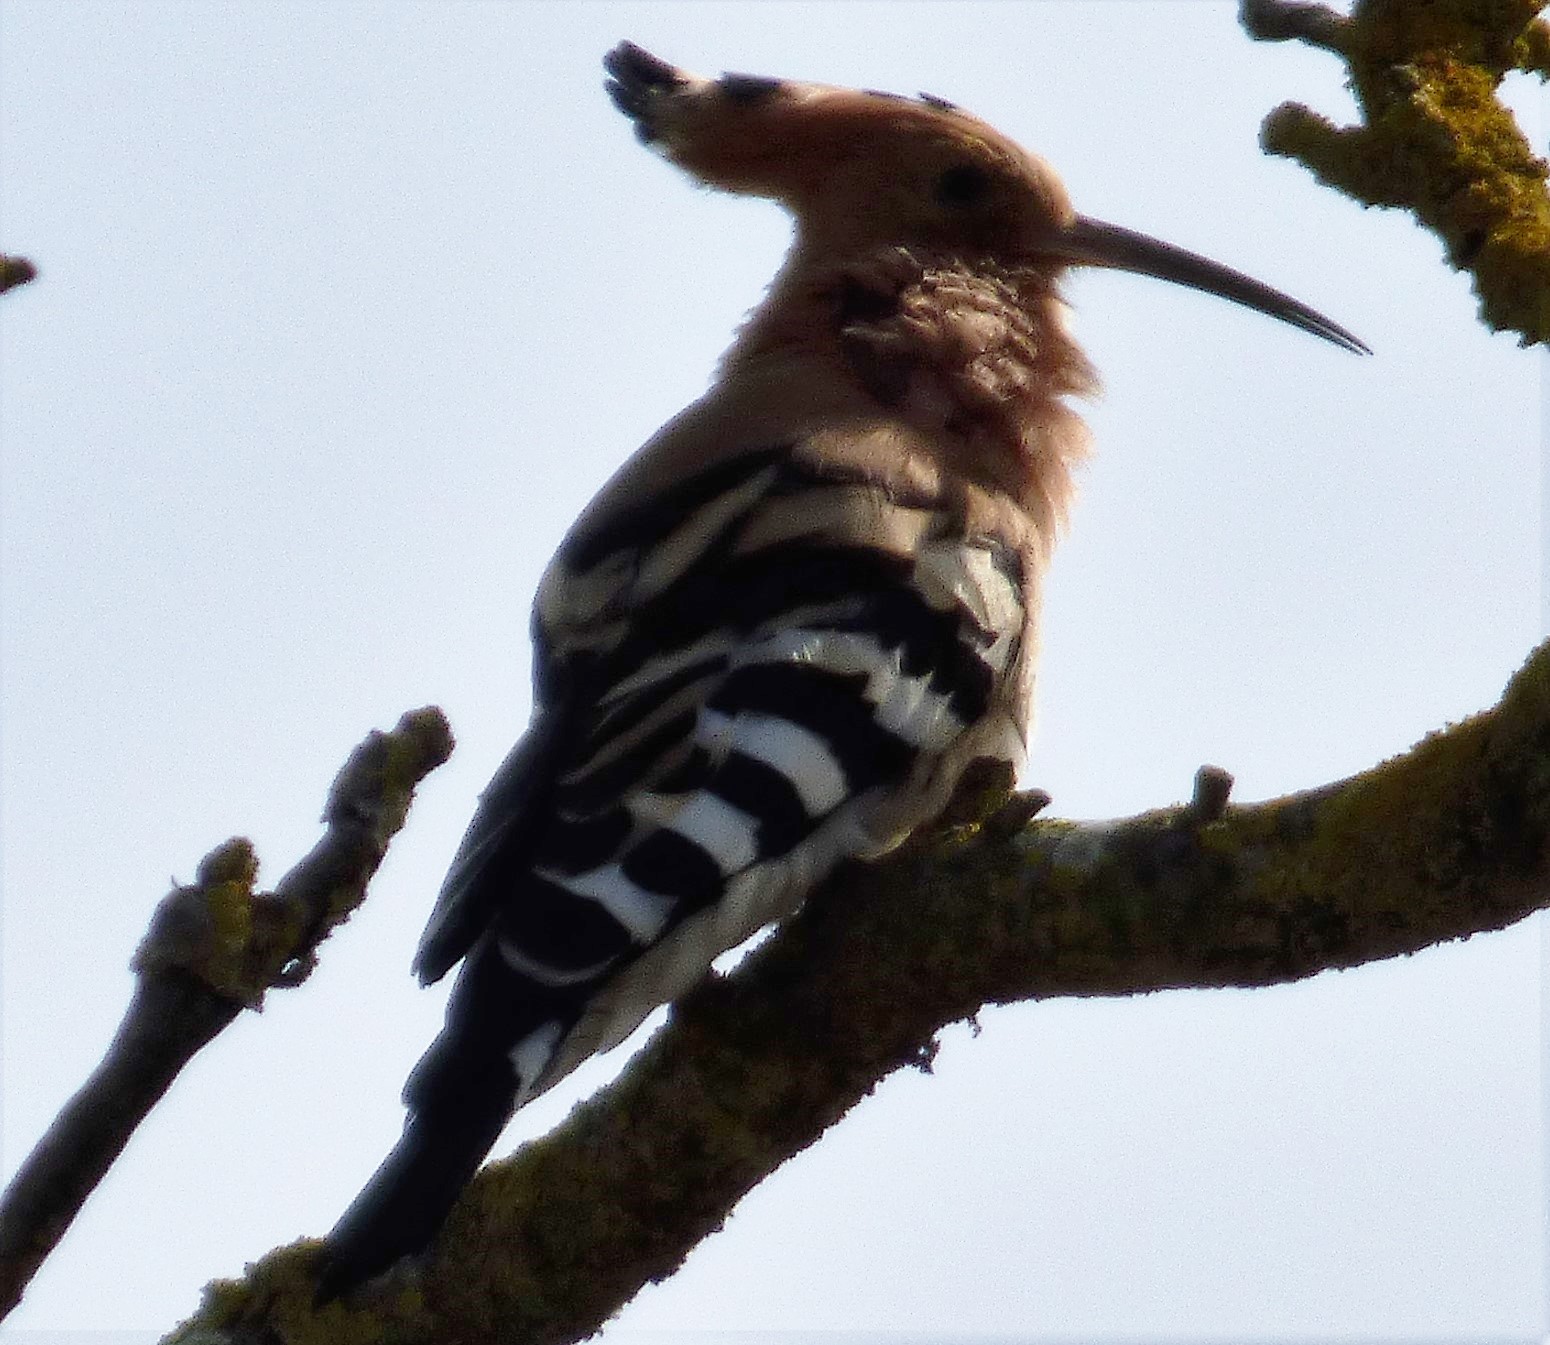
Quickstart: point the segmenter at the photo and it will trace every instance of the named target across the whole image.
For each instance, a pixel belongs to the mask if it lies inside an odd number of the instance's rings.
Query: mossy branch
[[[247,1007],[258,1009],[268,989],[299,985],[313,969],[319,943],[358,907],[392,837],[402,827],[415,786],[452,752],[452,735],[440,710],[429,708],[406,714],[391,733],[374,732],[357,747],[333,784],[323,818],[326,834],[271,893],[254,892],[258,866],[250,842],[237,837],[205,856],[191,885],[177,887],[161,902],[131,963],[138,978],[134,995],[103,1061],[64,1108],[0,1197],[0,1317],[7,1315],[141,1122],[189,1060]]]
[[[1550,78],[1550,31],[1538,16],[1543,0],[1357,0],[1348,19],[1321,5],[1282,0],[1241,0],[1241,20],[1250,35],[1265,40],[1300,40],[1343,57],[1365,124],[1341,129],[1300,103],[1285,103],[1271,112],[1264,122],[1260,139],[1267,152],[1298,160],[1322,181],[1366,204],[1406,208],[1442,241],[1450,265],[1472,275],[1482,321],[1493,330],[1517,332],[1523,345],[1550,341],[1550,209],[1546,161],[1536,155],[1496,91],[1505,75],[1514,69]]]
[[[1126,995],[1169,987],[1264,986],[1402,953],[1508,925],[1550,901],[1550,643],[1515,675],[1496,709],[1432,735],[1408,753],[1342,782],[1252,806],[1229,805],[1225,772],[1203,769],[1190,803],[1117,822],[1027,821],[1039,801],[1006,797],[1006,781],[978,783],[948,822],[881,863],[840,873],[738,968],[693,992],[615,1084],[576,1110],[558,1130],[479,1174],[424,1267],[407,1268],[314,1315],[310,1307],[316,1243],[303,1242],[265,1256],[242,1281],[212,1285],[198,1314],[170,1337],[180,1345],[455,1342],[548,1345],[585,1338],[646,1284],[667,1277],[755,1184],[815,1140],[895,1069],[929,1064],[937,1032],[991,1004],[1059,996]]]

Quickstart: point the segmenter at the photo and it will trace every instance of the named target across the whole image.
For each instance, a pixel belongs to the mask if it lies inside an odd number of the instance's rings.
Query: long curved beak
[[[1051,249],[1077,263],[1108,267],[1154,277],[1210,293],[1284,321],[1355,353],[1370,354],[1372,350],[1350,332],[1301,302],[1244,274],[1202,256],[1123,227],[1078,215],[1052,242]]]

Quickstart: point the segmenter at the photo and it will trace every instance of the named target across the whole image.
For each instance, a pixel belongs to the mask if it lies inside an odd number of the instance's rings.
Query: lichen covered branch
[[[1301,40],[1343,56],[1365,124],[1341,129],[1300,103],[1285,103],[1270,113],[1261,130],[1266,151],[1298,160],[1324,182],[1369,205],[1406,208],[1442,241],[1451,266],[1472,273],[1482,319],[1491,329],[1517,332],[1525,345],[1550,340],[1550,196],[1546,189],[1547,162],[1536,155],[1496,91],[1507,73],[1516,70],[1550,76],[1550,31],[1538,16],[1543,0],[1358,0],[1347,19],[1320,5],[1283,0],[1242,0],[1241,21],[1252,36],[1265,40]]]
[[[251,1268],[245,1281],[212,1285],[201,1312],[174,1335],[181,1345],[270,1341],[519,1342],[536,1345],[583,1339],[647,1283],[668,1276],[754,1185],[821,1134],[895,1069],[930,1062],[937,1032],[991,1004],[1058,996],[1123,995],[1175,986],[1267,986],[1508,925],[1545,904],[1550,890],[1550,644],[1530,658],[1495,709],[1429,737],[1410,752],[1349,780],[1258,805],[1229,805],[1225,773],[1207,768],[1188,804],[1113,823],[1028,822],[1028,804],[982,782],[946,825],[878,864],[841,873],[730,975],[713,979],[687,998],[616,1084],[577,1110],[557,1132],[483,1171],[457,1208],[428,1265],[401,1271],[314,1316],[311,1309],[313,1242],[280,1249]]]
[[[390,733],[374,732],[357,748],[333,784],[324,816],[325,835],[271,894],[254,891],[258,864],[248,841],[232,839],[205,856],[191,885],[177,887],[162,901],[132,962],[137,988],[104,1060],[66,1105],[0,1197],[0,1317],[8,1313],[134,1132],[186,1063],[246,1007],[258,1008],[268,989],[299,984],[313,965],[318,943],[359,905],[393,835],[402,826],[417,783],[451,754],[451,733],[439,709],[408,713]]]

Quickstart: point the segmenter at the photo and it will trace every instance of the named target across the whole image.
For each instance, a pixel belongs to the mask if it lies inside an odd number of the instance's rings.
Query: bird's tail
[[[326,1238],[314,1305],[330,1302],[388,1269],[398,1260],[426,1248],[510,1117],[515,1089],[492,1090],[486,1097],[458,1097],[459,1105],[424,1113],[411,1110],[401,1138]]]

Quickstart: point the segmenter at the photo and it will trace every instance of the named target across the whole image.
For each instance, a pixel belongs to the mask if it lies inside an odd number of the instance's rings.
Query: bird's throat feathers
[[[1072,495],[1074,467],[1087,454],[1088,430],[1065,399],[1096,393],[1097,374],[1067,332],[1052,268],[973,262],[893,245],[845,262],[812,258],[798,245],[723,359],[721,378],[732,381],[787,363],[811,381],[816,365],[825,376],[909,427],[911,443],[926,445],[986,489],[1007,494],[1031,513],[1047,544],[1052,541]]]

